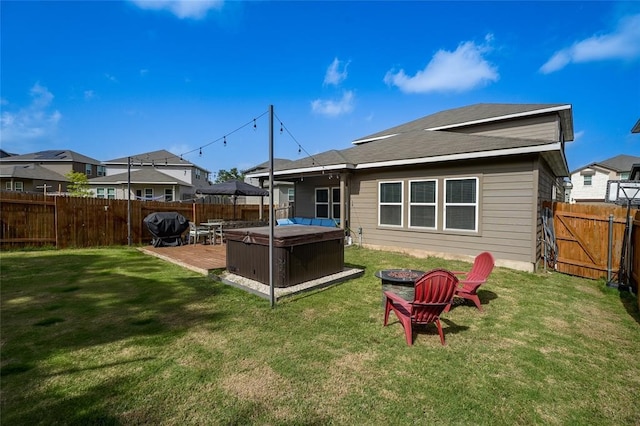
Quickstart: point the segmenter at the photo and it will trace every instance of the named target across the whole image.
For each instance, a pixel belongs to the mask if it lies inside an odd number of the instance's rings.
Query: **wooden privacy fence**
[[[553,221],[557,246],[557,264],[556,269],[560,272],[583,277],[595,279],[603,278],[617,281],[625,235],[627,213],[627,208],[615,206],[602,205],[590,205],[559,203],[548,204],[553,212]],[[637,284],[640,271],[640,210],[631,209],[630,215],[634,218],[631,229],[632,235],[628,261],[632,269],[631,277]]]
[[[0,248],[4,249],[40,246],[54,246],[58,248],[128,245],[128,200],[71,197],[3,191],[0,195]],[[258,221],[260,205],[237,205],[234,212],[234,205],[217,204],[142,201],[131,200],[131,240],[133,244],[146,244],[153,238],[142,221],[148,214],[156,212],[178,212],[195,223],[206,222],[210,217],[231,220]],[[268,219],[269,207],[265,204],[262,217]]]

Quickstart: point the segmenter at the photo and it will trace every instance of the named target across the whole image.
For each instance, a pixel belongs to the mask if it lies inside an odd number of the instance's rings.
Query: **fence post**
[[[612,255],[613,233],[613,225],[614,215],[610,213],[609,218],[609,229],[608,248],[608,252],[607,275],[607,283],[611,282],[612,268]]]

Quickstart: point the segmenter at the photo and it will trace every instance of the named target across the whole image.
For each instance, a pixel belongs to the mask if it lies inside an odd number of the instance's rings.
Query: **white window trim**
[[[107,198],[106,197],[106,188],[102,187],[97,187],[96,190],[96,198],[103,199]]]
[[[293,188],[288,188],[287,194],[288,200],[288,202],[295,202],[295,189]]]
[[[337,206],[339,210],[341,201],[339,198],[340,198],[340,187],[331,187],[330,190],[330,217],[334,219],[339,219],[341,218],[336,218],[333,213],[334,213],[334,208]],[[338,201],[334,201],[334,191],[338,190]]]
[[[107,188],[106,189],[106,194],[105,192],[106,198],[107,199],[116,199],[116,188],[114,187],[109,187]]]
[[[85,172],[86,176],[92,176],[92,165],[90,164],[85,164]]]
[[[411,223],[410,213],[408,217],[408,226],[410,229],[431,230],[437,230],[438,224],[438,212],[439,208],[438,203],[438,179],[431,178],[429,179],[419,179],[409,180],[408,205],[410,211],[412,206],[433,206],[435,212],[434,223],[434,227],[412,226]],[[435,202],[431,203],[419,203],[411,201],[411,184],[415,182],[435,182]]]
[[[143,198],[144,200],[153,201],[154,199],[154,192],[153,188],[144,188],[143,191]],[[149,196],[146,194],[149,192],[149,190],[151,195]]]
[[[330,218],[332,213],[331,210],[331,189],[328,187],[319,187],[314,189],[314,213],[315,217],[319,217],[321,216],[317,216],[318,208],[317,210],[318,205],[326,205],[327,207],[327,218]],[[318,202],[317,199],[318,199],[317,194],[319,190],[326,190],[327,192],[327,202]]]
[[[404,224],[404,200],[405,196],[404,191],[404,181],[400,180],[396,180],[392,181],[382,181],[378,182],[377,204],[378,206],[378,217],[377,222],[379,227],[399,228],[403,228]],[[399,203],[383,203],[380,201],[381,187],[384,184],[395,184],[399,182],[401,189],[401,199]],[[400,225],[385,224],[381,224],[381,206],[384,205],[395,206],[399,205],[401,209],[400,220]]]
[[[480,194],[479,178],[471,176],[467,177],[443,178],[443,189],[444,193],[443,202],[443,230],[448,231],[462,232],[469,233],[478,233],[479,204]],[[472,179],[476,181],[476,203],[447,203],[446,199],[447,193],[447,181],[458,180],[470,180]],[[447,213],[446,215],[446,210],[448,205],[453,206],[475,206],[475,225],[474,229],[447,228],[446,223]]]
[[[5,184],[5,190],[10,191],[14,190],[13,189],[13,186],[12,181],[6,181]]]
[[[19,192],[24,192],[24,183],[21,181],[15,181],[14,184],[14,191]]]

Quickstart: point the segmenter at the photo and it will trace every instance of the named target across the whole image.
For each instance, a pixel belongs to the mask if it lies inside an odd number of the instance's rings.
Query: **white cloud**
[[[116,77],[108,73],[106,73],[104,74],[105,78],[106,78],[112,82],[117,83],[118,83],[118,81]]]
[[[15,111],[8,111],[5,107],[0,118],[0,140],[4,143],[10,142],[12,143],[30,140],[39,138],[48,137],[57,130],[57,126],[62,118],[62,114],[56,110],[51,111],[50,106],[55,96],[45,87],[37,83],[30,89],[31,102],[29,106]]]
[[[421,93],[454,91],[458,92],[465,91],[499,80],[498,70],[482,56],[491,50],[488,44],[477,46],[474,42],[468,41],[460,44],[455,51],[439,50],[423,70],[418,71],[412,76],[407,75],[403,69],[397,72],[388,71],[384,78],[386,84],[398,87],[404,93]],[[490,43],[492,36],[488,35],[485,40]]]
[[[90,100],[94,98],[95,96],[95,94],[93,90],[85,90],[84,93],[84,99],[86,100]]]
[[[334,85],[336,86],[343,82],[347,77],[347,68],[350,62],[341,61],[336,57],[328,68],[325,75],[324,81],[324,85]]]
[[[581,63],[597,61],[618,59],[627,60],[640,57],[640,14],[626,17],[620,21],[616,30],[612,33],[600,35],[595,35],[591,37],[575,43],[571,46],[560,50],[554,53],[550,59],[540,68],[540,72],[547,74],[560,70],[571,63]]]
[[[208,12],[213,9],[221,9],[224,3],[224,0],[131,0],[135,5],[142,9],[148,10],[161,11],[165,10],[170,12],[180,19],[194,19],[196,20],[205,18]]]
[[[354,95],[352,91],[345,91],[341,99],[337,100],[323,100],[319,99],[312,101],[311,106],[313,112],[320,114],[334,117],[340,115],[350,113],[354,107]]]

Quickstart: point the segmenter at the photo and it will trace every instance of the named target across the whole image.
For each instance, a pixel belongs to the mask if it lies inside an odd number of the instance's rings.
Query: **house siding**
[[[592,167],[595,173],[590,175],[592,176],[592,185],[584,185],[584,169],[574,173],[571,176],[571,181],[573,185],[573,189],[571,191],[571,198],[570,202],[604,202],[605,198],[608,180],[616,178],[612,177],[610,171]]]
[[[362,227],[362,244],[374,248],[381,248],[426,255],[432,254],[452,258],[470,258],[482,251],[489,251],[506,266],[524,270],[533,270],[535,255],[531,242],[534,235],[536,189],[534,170],[534,158],[524,157],[517,160],[512,159],[492,162],[474,161],[469,163],[423,167],[411,167],[389,171],[381,169],[354,175],[351,182],[351,230]],[[478,233],[471,233],[443,231],[442,205],[443,201],[442,181],[451,177],[479,177],[479,202]],[[407,206],[408,180],[438,178],[438,230],[415,230],[407,227],[408,210]],[[405,182],[404,191],[403,228],[378,227],[378,182],[400,180]]]
[[[488,136],[492,136],[553,141],[560,140],[559,130],[560,126],[559,117],[556,115],[546,115],[546,116],[522,118],[502,122],[477,125],[454,129],[452,131],[471,134],[478,134]]]

